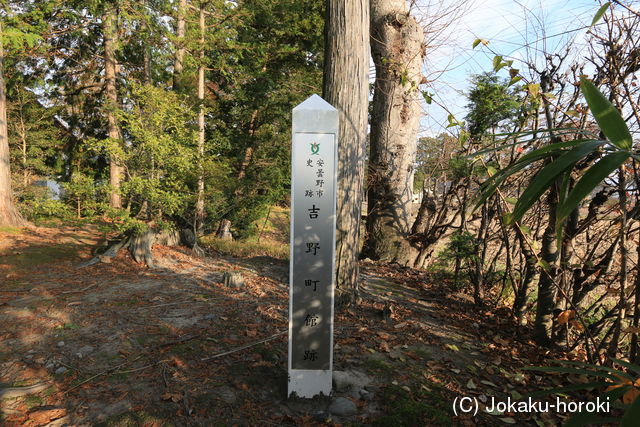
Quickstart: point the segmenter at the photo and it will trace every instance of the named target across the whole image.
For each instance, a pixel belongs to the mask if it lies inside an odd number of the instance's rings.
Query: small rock
[[[94,351],[94,347],[93,347],[90,345],[86,345],[79,349],[76,355],[78,358],[82,358],[87,355]]]
[[[55,372],[56,375],[59,375],[63,374],[69,370],[65,367],[59,367]]]
[[[333,414],[338,416],[347,417],[357,414],[357,408],[354,402],[349,399],[342,397],[338,397],[329,405],[328,411]]]
[[[374,395],[375,394],[364,389],[359,391],[360,395],[360,398],[365,401],[369,401],[373,400]]]
[[[343,392],[351,390],[359,390],[364,388],[372,382],[371,378],[365,374],[357,371],[333,371],[333,381],[335,390],[339,392]]]
[[[236,272],[225,272],[223,275],[223,284],[228,287],[233,288],[239,289],[245,286],[244,278],[240,273]]]
[[[316,422],[323,423],[328,423],[330,420],[330,414],[327,413],[323,411],[319,411],[313,414],[313,418]]]
[[[212,314],[208,314],[202,317],[203,320],[211,320],[215,319],[216,316]]]
[[[59,347],[63,347],[65,344],[65,342],[63,341],[61,341],[57,343],[58,348]]]
[[[25,359],[29,359],[29,360],[33,358],[33,355],[31,354],[29,354],[25,356]]]
[[[107,264],[112,262],[112,258],[109,256],[99,255],[101,256],[98,256],[100,262],[103,263],[107,263]]]
[[[236,401],[236,394],[230,387],[224,386],[218,388],[213,391],[213,394],[226,403],[231,405],[235,403]]]

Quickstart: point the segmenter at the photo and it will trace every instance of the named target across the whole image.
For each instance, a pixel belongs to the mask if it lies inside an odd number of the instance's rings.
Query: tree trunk
[[[114,142],[120,143],[121,137],[116,117],[115,110],[118,106],[118,101],[116,85],[116,71],[117,63],[116,54],[117,34],[116,21],[117,17],[115,8],[109,7],[105,12],[102,18],[104,46],[105,76],[106,110],[108,125],[108,137]],[[123,168],[116,154],[110,153],[109,159],[110,173],[110,184],[111,188],[109,198],[111,207],[117,208],[121,208],[122,204],[120,192],[120,184],[123,172]]]
[[[358,294],[358,268],[361,206],[363,195],[364,159],[367,129],[368,103],[369,37],[369,9],[367,0],[328,0],[325,30],[326,36],[323,91],[324,99],[340,111],[340,125],[338,139],[338,187],[337,196],[336,277],[337,299],[338,305],[346,305],[356,302]]]
[[[25,224],[24,220],[16,208],[13,200],[13,196],[11,187],[10,156],[8,138],[8,130],[6,104],[5,84],[3,75],[4,57],[4,52],[2,39],[3,33],[2,28],[2,24],[0,21],[0,226],[21,226]]]
[[[179,0],[177,17],[176,38],[176,48],[173,75],[173,80],[172,84],[173,90],[180,90],[180,81],[184,68],[185,42],[186,22],[187,0]]]
[[[155,231],[150,228],[143,233],[134,235],[129,238],[129,250],[133,258],[136,262],[145,264],[152,269],[154,265],[153,262],[152,247],[155,240]]]
[[[421,112],[418,87],[423,79],[421,71],[424,54],[424,33],[417,21],[411,16],[405,0],[371,0],[371,42],[372,54],[376,69],[376,76],[371,125],[368,188],[367,232],[364,253],[369,258],[386,262],[397,262],[404,265],[412,264],[418,251],[410,245],[407,239],[411,225],[414,167],[417,144],[417,134]]]
[[[205,139],[205,109],[204,105],[205,83],[205,31],[206,29],[205,24],[204,3],[202,3],[199,12],[200,45],[198,75],[198,99],[200,104],[199,108],[198,125],[198,166],[197,197],[195,217],[196,219],[196,232],[202,229],[205,213],[204,204],[204,180],[203,163]]]

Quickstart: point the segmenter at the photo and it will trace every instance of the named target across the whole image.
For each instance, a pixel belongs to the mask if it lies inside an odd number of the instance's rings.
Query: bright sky
[[[427,51],[426,75],[433,83],[434,100],[445,106],[461,121],[466,114],[464,93],[468,91],[470,76],[491,70],[493,57],[498,53],[507,59],[514,59],[514,67],[523,70],[517,60],[529,58],[539,60],[541,51],[557,52],[571,40],[575,40],[575,55],[581,56],[584,45],[584,36],[600,4],[597,0],[469,0],[464,10],[460,10],[461,0],[418,0],[415,12],[417,16],[422,16],[423,25],[428,29],[438,29],[445,20],[453,20],[453,24],[443,30]],[[425,107],[425,116],[421,123],[421,135],[433,135],[442,132],[447,124],[448,113],[434,103]],[[437,16],[438,11],[450,14],[439,22],[432,22],[428,16]],[[473,41],[478,38],[489,41],[488,47],[481,45],[472,50]],[[507,77],[508,71],[502,70],[501,77]]]

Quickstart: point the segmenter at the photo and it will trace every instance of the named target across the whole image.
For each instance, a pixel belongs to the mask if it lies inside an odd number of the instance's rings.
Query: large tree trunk
[[[4,59],[4,52],[2,38],[3,33],[0,21],[0,226],[20,226],[24,225],[24,221],[14,204],[11,186],[10,157],[8,138],[8,130],[6,104],[5,84],[3,75]]]
[[[200,38],[199,42],[200,46],[198,73],[198,99],[200,104],[199,108],[198,123],[198,166],[197,197],[195,217],[196,219],[196,231],[201,231],[205,215],[204,202],[204,180],[203,163],[205,140],[205,109],[204,105],[205,85],[205,65],[204,61],[205,57],[205,24],[204,3],[200,5],[199,20]]]
[[[367,232],[364,253],[369,258],[386,262],[397,262],[404,265],[412,264],[418,252],[407,241],[411,226],[414,166],[417,143],[417,134],[421,112],[418,87],[422,82],[423,77],[421,71],[424,55],[424,34],[422,28],[410,14],[405,0],[371,0],[371,42],[372,54],[376,69],[376,78],[371,125],[368,192]]]
[[[185,19],[187,8],[187,0],[179,0],[177,15],[176,40],[176,48],[173,75],[173,80],[172,85],[174,90],[180,90],[180,79],[181,79],[184,67],[185,43],[186,19]]]
[[[369,9],[367,0],[327,0],[327,12],[325,28],[326,35],[323,94],[324,99],[340,111],[340,123],[338,139],[338,179],[337,202],[336,273],[337,301],[338,305],[347,305],[356,301],[358,294],[358,268],[361,206],[363,197],[364,155],[366,141],[368,106],[369,37]]]
[[[116,56],[117,32],[116,21],[117,17],[115,8],[109,6],[102,17],[104,48],[105,74],[106,110],[108,125],[108,136],[111,140],[120,143],[121,137],[116,117],[115,110],[118,106],[118,101],[116,85],[116,73],[117,61]],[[120,193],[120,184],[123,172],[123,168],[120,162],[116,155],[112,153],[109,158],[110,174],[110,183],[111,189],[109,197],[111,207],[120,208],[122,205]]]

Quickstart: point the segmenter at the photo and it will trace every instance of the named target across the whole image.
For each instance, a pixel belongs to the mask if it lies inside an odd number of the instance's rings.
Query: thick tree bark
[[[368,107],[369,33],[369,9],[367,0],[328,0],[325,30],[326,36],[323,93],[324,99],[340,111],[340,125],[338,139],[338,179],[337,204],[336,271],[337,303],[341,305],[347,305],[356,301],[358,294],[358,268],[361,206],[363,195],[363,186]]]
[[[205,215],[204,200],[204,189],[205,185],[204,180],[203,163],[205,140],[205,109],[204,105],[205,85],[205,29],[206,31],[205,22],[204,3],[202,3],[199,12],[200,47],[198,73],[198,99],[200,104],[199,108],[198,123],[198,166],[199,170],[197,184],[197,197],[195,217],[196,219],[196,230],[201,231]]]
[[[117,32],[116,22],[117,18],[115,8],[109,7],[105,12],[102,18],[104,46],[105,76],[106,110],[108,125],[108,136],[111,140],[120,143],[121,136],[116,117],[115,110],[118,106],[118,101],[116,85],[116,75],[117,61],[116,56]],[[111,191],[109,197],[111,207],[118,208],[122,207],[122,203],[120,193],[120,184],[123,172],[123,168],[120,162],[116,155],[112,153],[109,158]]]
[[[187,8],[187,0],[179,0],[178,6],[177,17],[176,36],[177,40],[173,73],[173,80],[172,85],[174,90],[180,90],[180,81],[184,67],[185,45],[184,47],[186,27],[186,19],[185,19]]]
[[[6,102],[5,85],[3,74],[4,60],[4,49],[2,39],[2,23],[0,23],[0,225],[5,226],[21,226],[25,223],[14,203],[11,185],[10,160],[10,156],[8,138],[8,131]]]
[[[368,188],[367,232],[364,251],[364,255],[372,259],[387,262],[397,262],[404,265],[412,264],[417,255],[417,249],[411,246],[407,239],[411,226],[414,166],[417,143],[417,134],[421,112],[418,87],[423,79],[421,70],[424,56],[424,33],[420,25],[410,14],[405,0],[371,0],[371,42],[372,54],[376,69],[376,77],[371,125]]]

